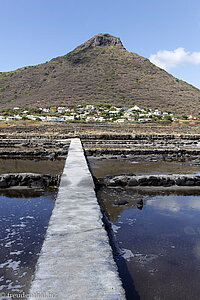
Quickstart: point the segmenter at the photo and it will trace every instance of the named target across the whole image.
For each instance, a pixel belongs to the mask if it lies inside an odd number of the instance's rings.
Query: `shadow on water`
[[[157,189],[141,190],[133,189],[98,187],[98,177],[105,176],[113,172],[120,173],[125,166],[116,162],[112,169],[106,160],[104,164],[92,165],[92,170],[97,178],[95,181],[98,201],[102,210],[104,218],[103,220],[108,234],[115,261],[118,267],[119,274],[128,300],[140,299],[147,300],[163,299],[180,300],[199,299],[199,281],[200,271],[199,267],[200,255],[200,190],[190,189],[184,188],[176,190],[165,189],[167,190]],[[157,165],[153,166],[150,173],[177,170],[177,165],[168,165],[168,169]],[[143,163],[143,167],[140,171],[146,174],[149,171],[148,164]],[[197,170],[188,168],[187,172],[189,172],[197,174]],[[134,172],[133,168],[129,170]],[[191,166],[184,166],[184,168]]]
[[[94,176],[93,171],[89,163],[87,156],[85,156],[88,164],[88,167],[92,175],[95,186],[95,190],[98,202],[103,216],[102,220],[103,222],[108,235],[110,245],[112,249],[113,253],[113,257],[116,263],[123,288],[124,288],[126,297],[127,300],[140,300],[140,297],[137,291],[136,291],[133,279],[130,274],[127,267],[126,261],[121,254],[121,250],[119,246],[113,231],[112,226],[108,219],[104,210],[99,201],[98,196],[98,192],[101,188],[101,184],[100,186],[99,183],[98,179]]]
[[[123,287],[125,291],[126,297],[127,300],[140,300],[140,297],[138,293],[135,288],[133,279],[129,273],[127,266],[126,261],[123,257],[119,256],[114,256],[115,261],[117,265],[119,274],[122,282]]]
[[[127,267],[126,261],[122,256],[121,250],[119,246],[111,226],[111,224],[102,208],[101,209],[103,215],[103,219],[102,219],[109,238],[109,242],[111,247],[113,251],[113,256],[116,263],[123,287],[125,291],[126,297],[127,300],[140,300],[140,297],[137,291],[136,291],[133,279],[130,274]]]

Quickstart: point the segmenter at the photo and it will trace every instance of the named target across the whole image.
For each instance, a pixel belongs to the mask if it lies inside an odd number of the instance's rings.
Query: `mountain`
[[[147,59],[135,53],[128,52],[124,47],[120,39],[108,34],[98,34],[66,55],[55,58],[45,63],[39,65],[21,68],[11,72],[0,73],[0,94],[1,108],[5,108],[17,106],[39,107],[43,107],[47,105],[59,105],[94,104],[137,105],[143,108],[156,108],[182,114],[187,113],[197,114],[200,110],[200,90],[187,83],[180,80],[154,65]]]

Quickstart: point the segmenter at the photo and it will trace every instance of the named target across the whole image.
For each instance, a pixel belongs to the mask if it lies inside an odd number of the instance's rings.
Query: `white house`
[[[96,121],[97,118],[90,116],[89,115],[86,119],[86,122],[92,121]]]
[[[153,115],[158,116],[162,115],[162,112],[158,110],[155,110],[153,113]]]
[[[16,121],[17,120],[21,120],[23,118],[19,115],[14,115]]]
[[[92,105],[86,105],[85,109],[90,111],[95,110],[95,107]]]
[[[31,115],[27,115],[27,118],[31,120],[35,120],[33,121],[37,120],[37,116]]]
[[[141,123],[150,121],[152,119],[146,118],[140,118],[136,121]]]
[[[47,121],[47,117],[41,116],[39,116],[39,119],[44,122]]]
[[[126,119],[118,119],[114,122],[119,123],[125,123],[129,121]]]
[[[9,116],[7,117],[6,118],[7,121],[13,120],[16,120],[15,117]]]
[[[57,110],[58,113],[63,113],[65,110],[65,108],[63,107],[58,107]]]
[[[47,108],[43,108],[42,111],[46,113],[49,113],[49,109]]]
[[[129,110],[140,111],[141,111],[141,108],[136,105],[135,105]]]
[[[63,116],[63,119],[66,121],[74,120],[74,116]]]
[[[102,122],[106,121],[105,120],[105,118],[104,117],[101,117],[97,118],[97,121]]]
[[[134,117],[129,116],[128,119],[128,121],[135,121],[137,119]]]
[[[57,121],[57,117],[47,116],[47,121],[50,122]]]

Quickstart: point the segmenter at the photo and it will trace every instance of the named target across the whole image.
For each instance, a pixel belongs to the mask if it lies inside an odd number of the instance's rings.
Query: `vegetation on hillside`
[[[50,61],[40,65],[22,68],[11,72],[0,73],[0,98],[1,108],[6,108],[18,106],[39,107],[44,107],[47,105],[62,105],[66,106],[93,103],[116,105],[136,105],[143,107],[154,109],[167,110],[181,114],[198,114],[200,110],[200,90],[176,78],[152,64],[149,60],[134,53],[128,52],[123,46],[119,38],[116,38],[107,34],[99,34],[83,44],[79,46],[71,52],[63,56],[55,58]]]

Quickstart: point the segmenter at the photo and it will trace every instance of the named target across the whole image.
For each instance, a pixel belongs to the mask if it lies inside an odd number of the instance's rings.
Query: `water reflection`
[[[53,208],[56,195],[56,190],[52,190],[41,193],[37,192],[34,198],[34,192],[31,197],[28,191],[23,191],[23,196],[18,193],[18,197],[13,197],[8,193],[6,196],[1,194],[0,199],[0,293],[17,293],[22,294],[23,292],[27,293],[29,289],[30,284],[35,267],[47,227],[50,216]]]
[[[195,256],[199,261],[200,259],[200,240],[197,240],[194,247],[193,252]]]
[[[176,212],[194,209],[195,210],[200,210],[200,197],[198,196],[182,197],[181,200],[177,197],[167,195],[169,196],[155,197],[147,202],[146,204],[154,207],[161,210],[168,210],[172,212]]]
[[[8,158],[2,159],[1,157],[0,162],[0,174],[15,173],[39,173],[44,174],[44,169],[46,174],[57,175],[57,174],[61,174],[63,170],[65,162],[65,159],[57,159],[53,161],[51,161],[47,159],[12,159]]]
[[[143,206],[144,205],[143,200],[139,200],[136,205],[139,210],[142,210]]]
[[[173,300],[192,299],[199,300],[199,291],[200,269],[199,265],[200,255],[200,219],[199,215],[200,203],[200,195],[199,191],[194,192],[189,191],[173,192],[164,193],[163,191],[158,194],[154,191],[145,193],[129,190],[109,189],[105,188],[98,193],[99,200],[113,226],[115,236],[121,250],[121,254],[126,261],[127,267],[133,279],[135,287],[139,295],[141,300],[169,299]],[[123,205],[115,205],[116,201],[128,201]],[[135,299],[130,296],[128,299]]]
[[[151,161],[147,161],[145,157],[134,157],[134,160],[128,159],[120,159],[112,160],[114,159],[99,160],[88,156],[88,160],[92,168],[93,173],[95,177],[103,177],[109,175],[119,175],[125,173],[135,173],[136,175],[149,174],[199,174],[199,165],[192,164],[190,161],[182,162],[174,161],[174,163],[161,160]]]

